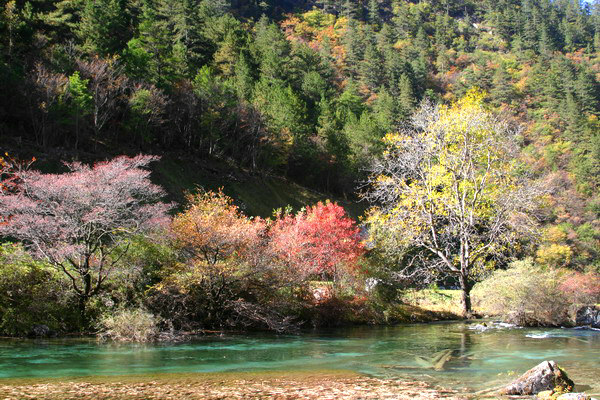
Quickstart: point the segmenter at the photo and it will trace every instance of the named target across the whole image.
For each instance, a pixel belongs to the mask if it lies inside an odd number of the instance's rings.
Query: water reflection
[[[463,323],[442,323],[437,324],[374,328],[366,327],[305,334],[300,336],[253,335],[200,339],[184,344],[122,345],[97,343],[92,340],[0,341],[0,377],[52,377],[97,375],[146,374],[165,372],[200,372],[347,369],[380,377],[411,377],[457,388],[481,389],[507,382],[543,360],[553,359],[566,368],[576,383],[586,386],[591,394],[600,394],[600,332],[569,329],[499,329],[475,330]]]

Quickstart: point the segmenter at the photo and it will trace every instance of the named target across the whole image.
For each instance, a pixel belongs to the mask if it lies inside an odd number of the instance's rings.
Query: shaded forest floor
[[[105,377],[75,378],[71,380],[58,380],[52,379],[44,381],[30,379],[20,380],[0,381],[0,399],[8,400],[27,399],[62,400],[126,400],[176,399],[181,400],[205,399],[371,399],[465,399],[465,397],[453,391],[432,387],[422,382],[371,378],[343,371],[328,371],[324,372],[267,374],[263,373],[189,374],[168,374],[156,376],[126,377]]]

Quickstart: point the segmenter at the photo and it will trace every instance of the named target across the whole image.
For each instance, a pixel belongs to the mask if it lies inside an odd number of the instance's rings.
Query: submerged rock
[[[441,371],[445,369],[446,365],[453,357],[453,350],[449,349],[445,349],[436,353],[431,357],[427,358],[419,356],[415,356],[415,361],[420,367],[428,369],[433,369],[437,371]]]
[[[38,325],[34,325],[31,330],[29,334],[30,337],[39,338],[44,338],[54,336],[54,332],[46,325],[40,324]]]
[[[485,322],[472,325],[469,326],[468,329],[473,330],[484,332],[488,330],[495,329],[517,329],[522,328],[514,324],[502,322],[503,321],[492,321],[487,323]]]
[[[573,381],[570,380],[565,372],[553,361],[545,361],[531,369],[503,389],[501,390],[501,394],[510,395],[533,395],[544,391],[553,390],[558,387],[562,387],[562,391],[571,391],[574,385]]]
[[[600,328],[600,308],[593,306],[586,306],[579,309],[576,314],[576,325],[581,326],[590,326],[594,328]]]

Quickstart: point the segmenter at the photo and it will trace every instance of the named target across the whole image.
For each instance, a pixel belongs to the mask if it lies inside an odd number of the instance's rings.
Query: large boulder
[[[545,361],[531,369],[500,391],[503,395],[534,395],[540,392],[550,390],[561,387],[563,391],[571,391],[574,385],[573,381],[570,380],[565,372],[553,361]]]
[[[576,314],[576,325],[581,326],[590,326],[596,328],[600,328],[600,308],[593,306],[586,306],[579,309]]]

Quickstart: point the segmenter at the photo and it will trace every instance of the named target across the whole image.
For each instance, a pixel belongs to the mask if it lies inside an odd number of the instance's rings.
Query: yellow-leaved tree
[[[384,138],[386,149],[382,157],[373,164],[369,190],[365,195],[372,205],[367,218],[372,243],[389,254],[396,255],[401,264],[395,275],[403,279],[424,280],[450,278],[459,284],[462,291],[463,314],[468,317],[471,313],[470,291],[486,266],[492,264],[495,257],[506,253],[512,243],[535,232],[536,221],[532,213],[535,209],[536,199],[544,192],[540,187],[531,183],[519,167],[517,160],[517,131],[505,120],[494,115],[483,103],[484,93],[473,89],[464,98],[449,106],[424,103],[413,116],[410,124],[400,133],[389,134]]]

